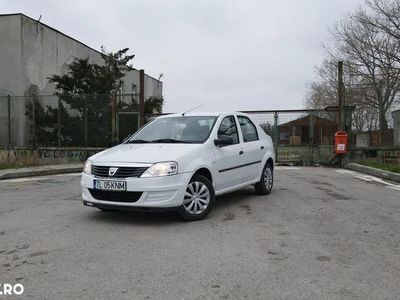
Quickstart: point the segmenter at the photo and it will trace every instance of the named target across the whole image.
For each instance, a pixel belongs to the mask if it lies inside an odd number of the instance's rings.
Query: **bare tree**
[[[351,74],[351,69],[347,62],[344,66],[345,105],[350,106],[355,106],[355,110],[352,113],[352,127],[358,132],[374,130],[378,129],[378,111],[366,104],[365,95],[370,86],[361,84],[360,78]],[[332,56],[330,60],[326,59],[323,61],[322,65],[316,68],[316,79],[308,85],[305,101],[305,107],[312,109],[323,109],[329,106],[337,106],[337,89],[338,85],[337,78],[337,60]],[[324,114],[324,117],[334,121],[336,120],[336,114]]]
[[[389,1],[385,0],[366,0],[367,6],[371,13],[367,13],[365,10],[361,9],[357,15],[358,21],[366,23],[374,27],[400,41],[400,1],[398,0]]]
[[[383,132],[387,127],[387,116],[389,111],[393,105],[400,88],[400,71],[398,58],[400,55],[400,45],[397,39],[371,24],[367,22],[360,22],[360,16],[366,17],[367,13],[361,9],[349,18],[339,23],[333,32],[333,39],[336,45],[336,49],[331,52],[332,56],[342,59],[346,62],[352,76],[359,78],[358,85],[366,87],[362,89],[364,95],[365,105],[378,110],[379,114],[379,126],[381,130],[381,136],[383,136]]]

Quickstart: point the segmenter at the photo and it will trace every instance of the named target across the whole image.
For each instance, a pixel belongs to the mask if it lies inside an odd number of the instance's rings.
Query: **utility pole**
[[[36,148],[36,97],[34,93],[32,96],[32,149],[35,150]]]
[[[116,139],[115,140],[116,134],[116,104],[117,96],[115,92],[111,97],[112,97],[111,100],[112,101],[111,106],[112,110],[111,117],[112,126],[111,135],[111,144],[114,145],[115,145]]]
[[[9,95],[7,96],[8,108],[8,115],[7,113],[8,117],[8,147],[11,147],[11,96]]]
[[[278,147],[280,138],[278,124],[279,116],[277,111],[275,111],[274,114],[274,134],[275,140],[274,138],[275,146],[275,161],[279,160],[278,159]]]
[[[343,122],[344,116],[343,105],[344,107],[344,94],[343,75],[343,62],[339,60],[338,65],[338,108],[337,117],[338,129],[339,131],[344,130]]]
[[[139,72],[140,79],[139,77],[140,84],[140,88],[139,86],[140,91],[139,98],[139,117],[140,121],[139,122],[139,126],[141,127],[143,126],[145,122],[144,117],[144,94],[145,89],[144,88],[145,74],[143,69],[142,68]]]

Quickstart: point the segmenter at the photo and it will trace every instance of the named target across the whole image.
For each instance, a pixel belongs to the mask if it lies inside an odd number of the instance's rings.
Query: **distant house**
[[[310,144],[333,144],[334,139],[334,135],[337,130],[337,123],[328,119],[316,116],[307,115],[307,116],[302,117],[286,123],[284,123],[278,126],[279,132],[279,144],[293,145]]]
[[[89,58],[89,62],[99,64],[103,63],[100,52],[90,47],[78,40],[63,33],[56,29],[23,14],[12,14],[0,15],[0,100],[7,96],[16,97],[17,101],[12,101],[12,107],[14,111],[19,111],[18,115],[13,115],[11,121],[13,125],[11,134],[15,139],[12,144],[21,145],[26,143],[29,138],[29,125],[25,117],[25,109],[26,103],[20,99],[33,94],[40,95],[54,95],[55,85],[49,82],[48,77],[57,74],[64,74],[67,70],[67,65],[73,62],[75,58]],[[120,80],[121,94],[135,94],[140,91],[139,70],[132,69]],[[144,91],[145,98],[162,96],[162,82],[146,74],[144,82]],[[0,145],[4,144],[7,139],[7,117],[0,113]],[[7,112],[7,101],[0,101],[0,112]]]

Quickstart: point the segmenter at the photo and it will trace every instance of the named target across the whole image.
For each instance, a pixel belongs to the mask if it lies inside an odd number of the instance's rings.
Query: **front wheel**
[[[259,182],[255,184],[255,189],[257,193],[258,194],[263,195],[267,195],[271,193],[273,185],[273,170],[272,165],[268,162],[267,162],[264,167],[262,172],[261,177]]]
[[[193,176],[189,183],[187,187],[182,205],[178,211],[178,213],[184,220],[189,221],[195,221],[200,220],[206,217],[210,211],[215,201],[215,194],[214,189],[210,181],[206,177],[197,174]]]

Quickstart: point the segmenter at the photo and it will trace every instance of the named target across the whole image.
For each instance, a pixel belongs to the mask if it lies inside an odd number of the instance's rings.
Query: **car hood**
[[[121,144],[112,148],[108,149],[96,154],[90,158],[95,164],[98,163],[102,164],[105,163],[154,163],[164,161],[178,161],[180,157],[196,149],[200,148],[203,144],[186,144],[179,143],[175,144]]]

